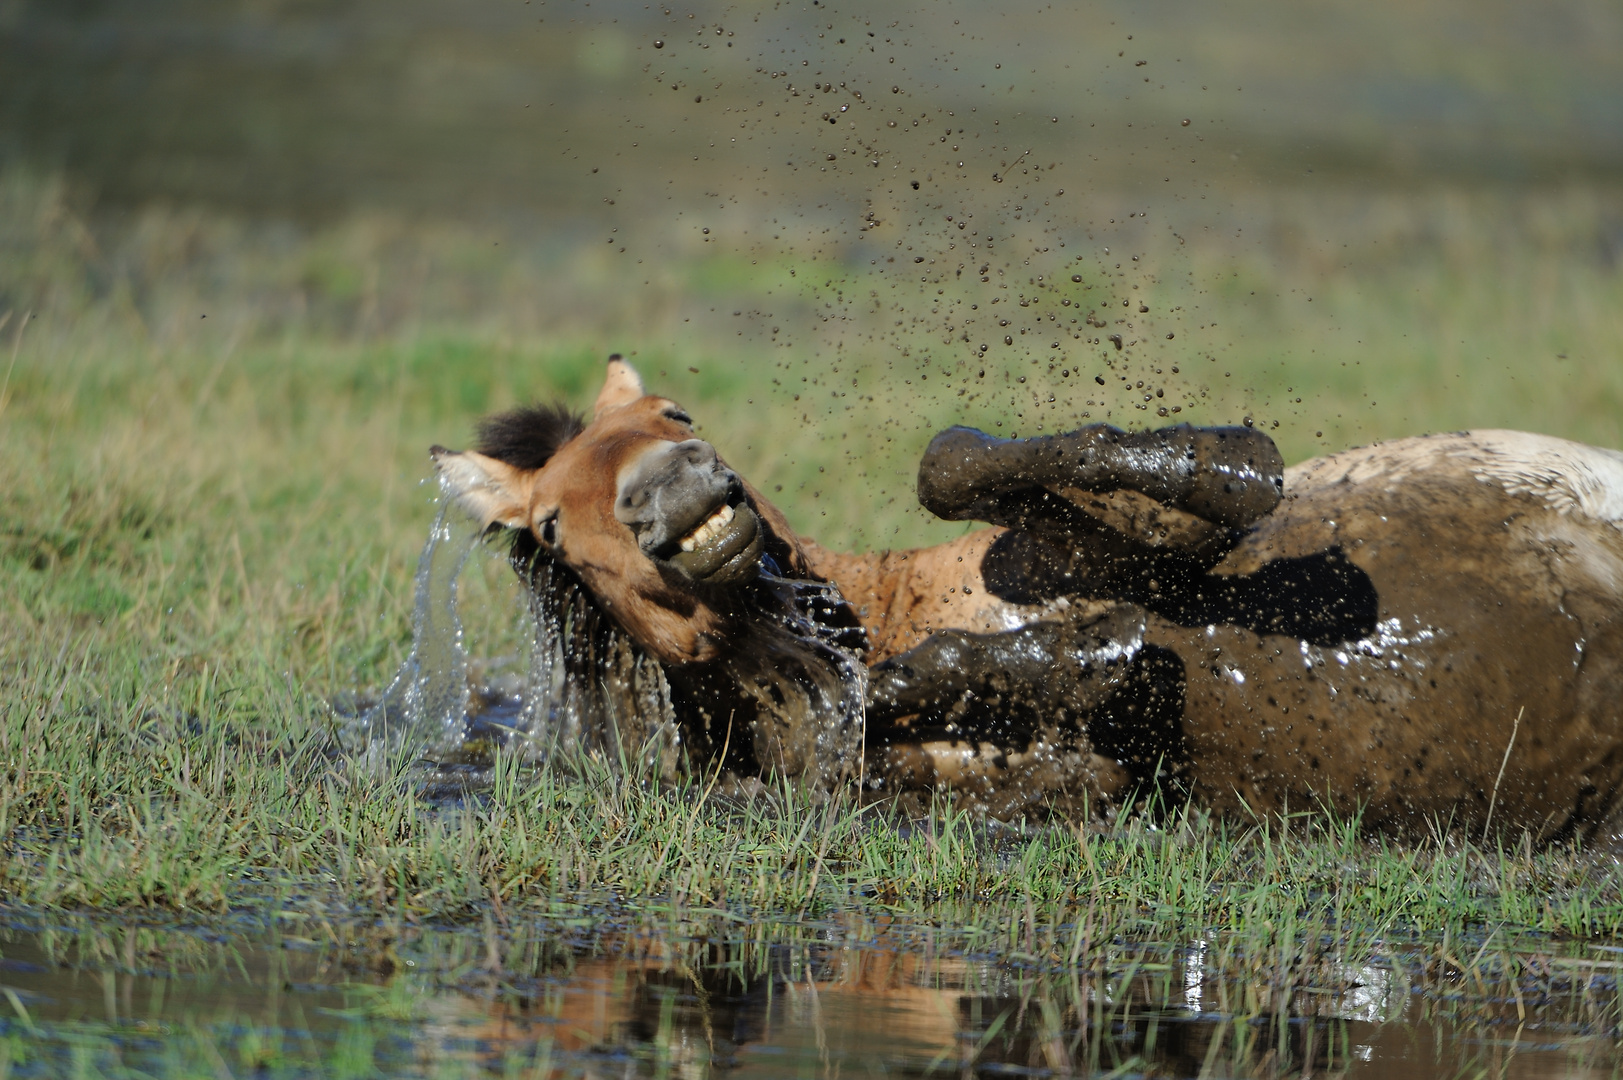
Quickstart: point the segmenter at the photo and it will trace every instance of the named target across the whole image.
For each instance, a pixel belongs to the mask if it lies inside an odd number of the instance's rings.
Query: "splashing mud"
[[[489,676],[468,654],[458,611],[457,580],[484,531],[454,509],[454,499],[445,495],[417,566],[411,652],[378,702],[361,710],[339,731],[342,748],[374,769],[411,760],[410,777],[432,796],[477,790],[490,784],[498,753],[528,764],[567,763],[586,757],[654,783],[673,784],[691,767],[715,765],[742,775],[774,768],[826,790],[862,772],[867,678],[861,631],[841,620],[845,602],[833,584],[785,577],[770,557],[763,557],[757,582],[749,589],[753,635],[747,646],[714,663],[668,667],[633,641],[601,607],[573,572],[530,544],[517,544],[509,558],[527,588],[531,637],[522,677]]]

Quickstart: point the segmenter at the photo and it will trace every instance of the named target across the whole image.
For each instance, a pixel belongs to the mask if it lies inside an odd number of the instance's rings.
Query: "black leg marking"
[[[982,562],[982,576],[989,593],[1013,603],[1034,604],[1065,596],[1085,596],[1134,604],[1182,626],[1236,625],[1260,634],[1281,634],[1323,646],[1365,637],[1374,632],[1378,618],[1378,597],[1372,581],[1338,546],[1309,556],[1275,559],[1249,575],[1217,575],[1182,553],[1142,549],[1122,554],[1123,539],[1118,536],[1082,539],[1074,551],[1028,533],[1008,532],[993,542]]]
[[[870,722],[880,724],[923,713],[936,722],[971,723],[982,715],[1017,713],[1046,719],[1078,722],[1115,692],[1133,655],[1141,646],[1145,625],[1143,611],[1124,605],[1102,615],[1081,616],[1070,612],[1056,620],[1036,622],[1016,630],[992,634],[946,631],[934,634],[915,648],[871,668],[867,708]]]
[[[1136,656],[1122,681],[1121,688],[1090,715],[1084,728],[1095,753],[1115,760],[1126,769],[1141,793],[1171,784],[1173,795],[1188,759],[1183,722],[1186,688],[1186,671],[1182,660],[1173,651],[1149,645]]]
[[[935,436],[921,460],[917,490],[923,507],[948,520],[984,520],[1000,524],[998,497],[1025,490],[1073,488],[1093,492],[1136,490],[1163,504],[1229,527],[1245,526],[1272,511],[1282,495],[1283,461],[1271,438],[1250,428],[1198,428],[1188,425],[1132,434],[1107,425],[1093,425],[1068,434],[1016,440],[1000,439],[968,427],[953,427]]]

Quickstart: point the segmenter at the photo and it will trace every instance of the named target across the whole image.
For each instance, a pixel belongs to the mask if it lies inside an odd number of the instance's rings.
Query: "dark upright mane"
[[[584,417],[560,403],[546,404],[537,403],[485,417],[477,423],[475,450],[520,469],[531,470],[542,468],[561,447],[583,431],[586,425]],[[578,579],[544,552],[528,528],[507,530],[510,538],[510,560],[519,574],[533,585],[538,563],[556,567],[558,574],[569,579],[580,594],[591,600],[590,593],[579,587]],[[492,533],[503,531],[493,525]]]
[[[524,470],[540,469],[566,443],[585,429],[585,419],[561,404],[535,404],[521,407],[485,418],[478,423],[475,449],[480,453]]]
[[[536,403],[486,417],[477,423],[475,449],[480,453],[521,469],[530,470],[542,468],[559,449],[585,429],[585,419],[561,403],[545,404]],[[538,558],[550,563],[554,560],[543,556],[539,545],[528,529],[510,530],[510,559],[522,576],[529,577]]]

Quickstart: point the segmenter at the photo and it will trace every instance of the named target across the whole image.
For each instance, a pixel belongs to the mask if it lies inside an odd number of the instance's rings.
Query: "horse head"
[[[672,400],[646,393],[637,372],[621,357],[614,356],[588,422],[558,407],[528,407],[487,418],[480,426],[475,450],[456,452],[435,446],[430,453],[449,490],[466,512],[487,526],[522,530],[539,549],[574,572],[596,599],[640,645],[667,663],[714,660],[742,628],[737,615],[739,591],[758,578],[764,553],[781,569],[799,575],[805,562],[786,519],[720,458],[712,444],[696,437],[689,414]]]

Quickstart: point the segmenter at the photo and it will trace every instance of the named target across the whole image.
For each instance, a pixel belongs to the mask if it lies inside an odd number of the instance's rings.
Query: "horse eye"
[[[549,517],[539,525],[539,534],[542,541],[549,547],[555,547],[557,543],[557,522],[555,517]]]
[[[683,410],[678,408],[674,408],[664,412],[663,415],[668,419],[690,426],[692,425],[691,416]]]

